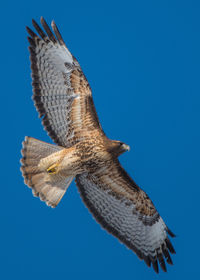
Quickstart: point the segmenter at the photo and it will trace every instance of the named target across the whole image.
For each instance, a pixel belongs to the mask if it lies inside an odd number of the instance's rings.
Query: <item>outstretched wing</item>
[[[39,35],[35,34],[32,30],[27,27],[27,30],[30,36],[28,39],[30,43],[29,47],[32,73],[33,98],[40,117],[43,117],[42,122],[49,135],[56,144],[67,147],[71,146],[83,139],[95,130],[103,134],[95,109],[92,98],[91,90],[88,82],[81,69],[79,64],[67,48],[53,20],[52,23],[52,28],[55,34],[55,36],[43,18],[41,18],[41,23],[45,31],[42,30],[37,23],[33,20],[33,25]]]
[[[76,182],[82,198],[84,202],[98,222],[109,232],[118,238],[123,243],[137,254],[139,258],[144,260],[148,266],[152,265],[155,271],[158,272],[158,262],[163,270],[166,271],[165,258],[168,264],[173,264],[169,253],[175,253],[174,249],[167,235],[167,233],[173,237],[173,233],[167,227],[152,203],[147,194],[138,187],[121,166],[119,162],[115,161],[110,167],[105,167],[94,174],[90,174],[86,173],[76,176]]]

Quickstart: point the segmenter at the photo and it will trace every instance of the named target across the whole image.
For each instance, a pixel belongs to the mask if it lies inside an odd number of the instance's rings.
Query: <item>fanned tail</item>
[[[21,165],[22,163],[21,170],[23,176],[25,184],[32,188],[33,195],[40,197],[41,200],[46,202],[47,206],[56,207],[62,198],[73,179],[73,177],[69,177],[67,178],[58,174],[51,174],[45,169],[40,166],[40,161],[44,158],[63,149],[62,147],[57,146],[40,141],[31,137],[26,137],[23,143],[23,147],[21,152],[22,154]]]

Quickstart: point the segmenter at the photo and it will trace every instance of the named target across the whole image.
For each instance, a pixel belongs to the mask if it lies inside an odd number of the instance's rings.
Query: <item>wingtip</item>
[[[54,19],[53,21],[52,19],[51,24],[51,26],[54,31],[54,34],[56,30],[58,30],[57,26]]]
[[[46,25],[47,25],[47,23],[44,17],[42,15],[40,18],[40,22],[43,27]]]
[[[170,240],[168,239],[170,238],[166,238],[165,243],[166,241],[166,245],[169,250],[171,254],[176,254],[176,252]]]
[[[26,25],[26,30],[29,35],[33,38],[36,38],[37,36],[37,34],[31,29],[27,26]]]
[[[60,32],[59,31],[59,30],[54,20],[51,21],[51,26],[56,36],[58,41],[60,44],[61,45],[65,45],[66,47],[66,45],[62,37]]]
[[[156,260],[152,262],[152,264],[154,271],[158,274],[159,273],[159,269],[157,260]]]
[[[166,259],[167,263],[171,265],[173,265],[173,262],[170,256],[170,254]]]
[[[32,23],[33,25],[37,25],[37,21],[36,23],[35,19],[32,18]]]
[[[36,29],[37,33],[39,28],[40,30],[40,28],[37,22],[35,21],[37,20],[32,19],[32,23],[33,27]]]
[[[173,238],[177,236],[168,228],[167,227],[167,233]]]
[[[56,26],[55,21],[56,20],[52,20],[51,23],[52,28]]]

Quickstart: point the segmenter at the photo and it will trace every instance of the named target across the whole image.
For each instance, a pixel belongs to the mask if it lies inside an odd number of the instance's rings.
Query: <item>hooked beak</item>
[[[126,144],[123,144],[123,149],[126,151],[130,151],[130,146]]]

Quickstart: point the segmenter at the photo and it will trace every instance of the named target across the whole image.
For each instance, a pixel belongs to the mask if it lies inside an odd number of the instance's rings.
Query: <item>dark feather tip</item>
[[[57,38],[59,43],[61,44],[59,45],[65,45],[64,41],[56,25],[54,19],[51,24],[53,30]]]
[[[42,39],[45,40],[47,36],[46,35],[37,23],[34,19],[32,19],[32,23],[34,27]]]
[[[144,256],[144,260],[147,266],[150,267],[151,265],[151,261],[149,257],[150,256]]]
[[[176,237],[176,236],[168,227],[166,230],[168,234],[172,237]]]
[[[26,28],[26,29],[29,35],[33,38],[34,38],[38,37],[36,33],[31,30],[27,25]]]
[[[168,272],[167,271],[164,259],[162,254],[158,254],[158,256],[157,254],[160,266],[164,272]]]
[[[159,270],[157,260],[153,261],[152,264],[153,268],[156,273],[159,273]]]
[[[173,265],[173,263],[167,248],[166,248],[163,246],[162,250],[165,258],[168,264]]]
[[[173,262],[170,256],[171,255],[169,255],[166,260],[168,264],[173,265]]]
[[[35,42],[32,37],[30,37],[28,36],[27,38],[30,44],[30,45],[35,47],[36,46]]]
[[[173,246],[169,239],[167,237],[166,242],[167,247],[172,254],[175,254],[176,253],[174,248],[173,247]]]
[[[57,41],[54,35],[48,25],[43,17],[41,17],[40,21],[42,25],[50,40],[54,43],[58,42]]]

